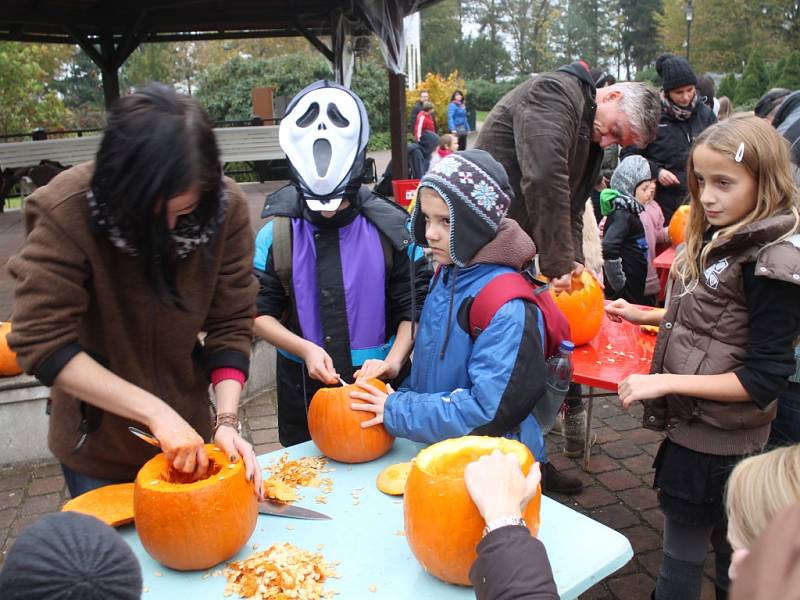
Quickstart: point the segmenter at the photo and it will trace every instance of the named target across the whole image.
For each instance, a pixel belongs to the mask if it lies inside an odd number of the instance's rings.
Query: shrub
[[[438,74],[428,73],[425,78],[417,86],[416,91],[407,93],[406,104],[407,114],[410,114],[411,108],[419,96],[419,92],[424,90],[428,91],[430,100],[434,105],[436,122],[440,132],[447,133],[447,110],[453,91],[460,90],[465,94],[468,104],[470,99],[463,79],[459,76],[458,71],[453,71],[446,79]]]

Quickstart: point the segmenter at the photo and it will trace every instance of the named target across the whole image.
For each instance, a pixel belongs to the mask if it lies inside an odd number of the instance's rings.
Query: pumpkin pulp
[[[466,436],[441,442],[420,451],[413,463],[405,489],[404,510],[406,538],[412,551],[425,570],[447,582],[469,586],[469,570],[476,557],[476,547],[481,538],[485,523],[467,491],[463,476],[466,465],[495,450],[516,455],[526,476],[535,461],[528,448],[518,441],[484,436]],[[526,506],[523,516],[532,535],[537,535],[540,519],[541,490]]]

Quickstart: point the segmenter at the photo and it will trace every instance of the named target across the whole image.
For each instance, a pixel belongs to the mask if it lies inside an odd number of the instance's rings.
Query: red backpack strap
[[[475,297],[469,311],[469,331],[473,341],[488,326],[495,314],[506,302],[518,298],[536,302],[534,290],[529,282],[519,273],[508,273],[495,277],[481,289]]]

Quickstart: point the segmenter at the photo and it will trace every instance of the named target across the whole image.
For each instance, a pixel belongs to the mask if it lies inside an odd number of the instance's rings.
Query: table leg
[[[584,470],[588,469],[590,463],[591,449],[592,416],[594,395],[595,391],[593,387],[589,388],[590,393],[587,399],[586,416],[586,421],[584,445]]]

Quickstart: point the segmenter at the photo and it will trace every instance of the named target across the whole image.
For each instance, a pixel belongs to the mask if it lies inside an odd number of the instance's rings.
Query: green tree
[[[503,46],[502,34],[503,26],[503,16],[501,10],[501,2],[497,0],[464,0],[463,5],[466,13],[474,22],[478,24],[481,37],[485,36],[491,45],[493,54],[499,53],[500,48],[505,55],[495,67],[491,64],[484,77],[492,82],[497,82],[497,77],[506,74],[501,71],[505,68],[510,68],[510,56]],[[463,65],[465,72],[468,62]]]
[[[776,87],[776,83],[780,77],[785,67],[787,60],[787,56],[783,56],[777,61],[768,66],[768,70],[770,77],[770,87]]]
[[[511,43],[512,49],[512,60],[515,72],[520,75],[528,75],[538,72],[552,65],[552,50],[548,44],[552,26],[558,15],[558,11],[553,0],[498,0],[500,4],[500,10],[504,15],[503,28]]]
[[[52,84],[56,73],[61,67],[63,59],[67,56],[68,47],[54,48],[50,46],[9,42],[0,42],[0,133],[5,134],[27,132],[39,127],[49,129],[66,128],[71,125],[71,116],[56,92]]]
[[[171,85],[178,81],[179,75],[176,63],[177,52],[175,43],[149,43],[140,45],[130,56],[120,69],[120,80],[121,90],[123,94],[132,92],[136,88],[155,82]]]
[[[583,58],[591,67],[603,67],[612,61],[615,49],[615,8],[618,0],[564,0],[558,8],[558,16],[551,30],[551,37],[556,47],[561,46],[561,51],[556,53],[558,62],[571,62]]]
[[[788,58],[781,75],[776,82],[776,87],[782,87],[791,90],[795,90],[800,89],[800,51],[794,51]]]
[[[626,67],[626,78],[631,79],[631,65],[638,72],[654,61],[660,50],[658,35],[658,24],[657,17],[660,13],[662,6],[662,0],[618,0],[620,13],[622,17],[621,38],[622,50],[621,54],[622,60]]]
[[[71,49],[71,53],[60,74],[54,82],[54,87],[63,99],[63,104],[69,109],[73,116],[73,125],[79,128],[98,128],[103,126],[105,119],[105,107],[100,70],[90,58],[80,48],[76,46]]]
[[[459,63],[461,67],[458,71],[466,78],[482,79],[492,82],[496,82],[498,76],[505,76],[510,75],[512,71],[510,54],[500,43],[494,45],[488,36],[482,35],[474,38],[466,38],[460,42],[459,51]]]
[[[744,71],[736,91],[736,104],[743,104],[759,98],[767,89],[769,85],[769,77],[766,66],[760,51],[755,49],[752,54]]]
[[[421,10],[421,70],[423,74],[429,73],[448,73],[454,70],[458,69],[461,32],[458,16],[458,5],[457,0],[444,0]]]
[[[716,92],[716,96],[719,97],[725,96],[733,102],[736,97],[738,83],[734,74],[730,73],[721,80],[719,87]]]

